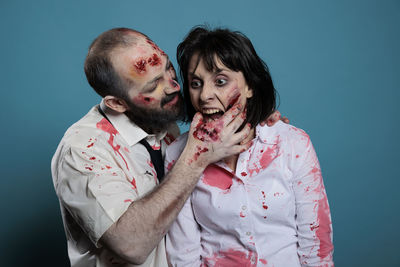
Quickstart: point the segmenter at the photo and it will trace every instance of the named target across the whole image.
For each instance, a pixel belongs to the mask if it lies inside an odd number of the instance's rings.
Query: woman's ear
[[[249,88],[248,88],[246,92],[246,98],[249,98],[253,97],[253,89]]]

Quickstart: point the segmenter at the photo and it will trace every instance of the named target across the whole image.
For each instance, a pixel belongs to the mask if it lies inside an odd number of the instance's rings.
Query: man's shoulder
[[[94,106],[90,111],[79,120],[69,127],[65,133],[60,143],[70,147],[75,147],[90,148],[95,142],[105,138],[104,133],[104,129],[98,125],[102,125],[106,119],[100,114],[98,110],[98,106]]]

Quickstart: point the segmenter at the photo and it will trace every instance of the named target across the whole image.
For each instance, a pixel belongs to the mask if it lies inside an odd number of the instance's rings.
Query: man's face
[[[182,106],[183,102],[180,87],[176,80],[176,73],[167,55],[151,41],[145,38],[141,38],[138,43],[128,48],[117,48],[111,55],[111,59],[114,67],[117,72],[129,89],[128,94],[128,99],[125,99],[129,107],[125,114],[141,127],[160,130],[173,121],[176,121],[182,114]]]

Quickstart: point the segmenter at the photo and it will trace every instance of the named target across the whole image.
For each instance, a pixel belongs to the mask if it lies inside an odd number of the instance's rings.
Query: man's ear
[[[128,110],[128,106],[126,102],[120,98],[113,96],[108,95],[103,98],[103,100],[104,104],[109,108],[117,112],[122,113]]]

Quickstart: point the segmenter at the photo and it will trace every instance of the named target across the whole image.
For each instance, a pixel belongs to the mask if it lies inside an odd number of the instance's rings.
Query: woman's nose
[[[200,100],[204,102],[213,98],[214,94],[214,88],[211,86],[206,84],[205,83],[201,89],[200,96]]]

